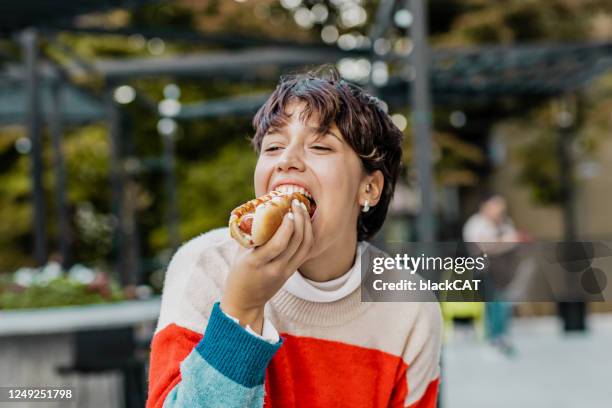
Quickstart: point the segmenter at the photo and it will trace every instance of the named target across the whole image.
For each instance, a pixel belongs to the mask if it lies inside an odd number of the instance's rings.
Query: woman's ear
[[[361,184],[360,187],[359,201],[361,206],[365,205],[365,201],[367,200],[369,206],[372,207],[376,205],[379,201],[383,191],[385,179],[382,173],[379,169],[369,174],[367,174]]]

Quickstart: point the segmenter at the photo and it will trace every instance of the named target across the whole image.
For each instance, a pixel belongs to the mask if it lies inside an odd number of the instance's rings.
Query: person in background
[[[514,227],[513,223],[507,213],[507,203],[503,196],[496,194],[486,194],[480,201],[479,210],[468,219],[463,228],[463,241],[478,243],[479,249],[488,255],[491,268],[495,268],[496,260],[513,250],[519,240],[519,235]],[[495,300],[485,302],[485,327],[487,339],[491,344],[505,354],[510,355],[514,354],[514,350],[508,339],[508,330],[512,312],[512,305],[508,302],[501,300]],[[492,280],[488,278],[485,282],[486,291],[495,299],[499,299],[502,295],[494,285],[486,284]]]

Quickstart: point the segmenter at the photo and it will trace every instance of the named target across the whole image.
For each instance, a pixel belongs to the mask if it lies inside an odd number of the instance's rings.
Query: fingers
[[[291,212],[286,214],[280,227],[271,239],[265,244],[253,250],[253,254],[257,255],[260,263],[263,264],[269,263],[277,269],[289,273],[293,273],[305,258],[311,248],[313,240],[312,227],[310,221],[310,217],[304,205],[297,200],[293,200],[291,206]]]
[[[312,226],[309,215],[306,210],[304,210],[305,216],[304,229],[303,238],[299,248],[294,255],[291,260],[290,265],[293,270],[297,269],[303,262],[306,258],[310,252],[313,246],[314,242],[314,237],[312,229]]]
[[[293,273],[302,262],[309,251],[312,240],[312,231],[309,214],[303,204],[297,202],[292,205],[292,208],[295,215],[295,232],[286,251],[281,254],[275,261],[284,266],[288,273]]]
[[[286,249],[280,256],[281,259],[291,258],[295,253],[299,247],[303,237],[304,227],[304,212],[298,200],[293,199],[292,203],[291,210],[294,216],[294,232],[288,245]]]
[[[290,212],[285,215],[279,228],[270,240],[263,245],[254,249],[253,254],[257,256],[260,262],[264,264],[269,262],[284,252],[295,230],[295,218],[293,213]]]

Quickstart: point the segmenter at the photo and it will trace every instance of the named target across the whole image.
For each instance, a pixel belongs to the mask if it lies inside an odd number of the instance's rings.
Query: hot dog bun
[[[250,241],[250,236],[239,229],[239,222],[236,221],[238,217],[235,215],[231,215],[229,222],[229,228],[231,237],[235,239],[240,245],[246,248],[250,248],[250,247],[254,246]]]
[[[302,194],[297,192],[289,193],[282,193],[273,191],[265,195],[250,201],[238,207],[232,211],[229,222],[230,235],[241,245],[246,248],[251,248],[265,244],[274,234],[279,228],[286,213],[291,210],[291,203],[294,198],[305,204],[309,214],[312,212],[310,201]],[[239,227],[243,216],[254,213],[250,235]]]

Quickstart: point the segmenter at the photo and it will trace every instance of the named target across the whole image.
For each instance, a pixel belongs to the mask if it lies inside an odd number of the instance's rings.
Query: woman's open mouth
[[[310,209],[309,214],[312,221],[315,214],[317,206],[315,201],[312,195],[308,190],[303,187],[297,185],[291,184],[282,184],[275,188],[274,190],[285,194],[289,194],[297,192],[305,196],[308,200],[310,204]]]

